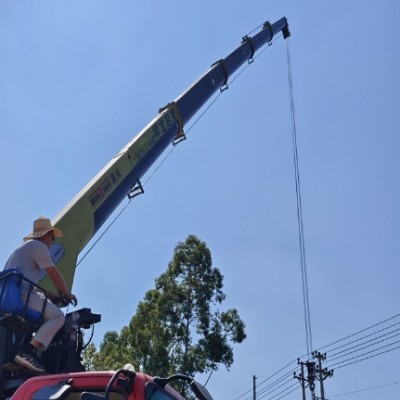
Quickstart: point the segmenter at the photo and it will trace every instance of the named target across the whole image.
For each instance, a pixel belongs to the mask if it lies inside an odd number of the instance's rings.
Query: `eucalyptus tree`
[[[95,361],[103,360],[110,366],[110,357],[118,357],[124,362],[128,359],[137,368],[151,375],[166,376],[176,373],[182,373],[193,376],[197,373],[205,373],[215,371],[223,364],[228,370],[234,361],[232,343],[240,343],[246,338],[245,325],[235,308],[222,311],[220,308],[226,297],[223,291],[223,276],[218,268],[213,267],[211,253],[206,244],[194,235],[189,235],[185,241],[177,244],[167,270],[155,280],[155,287],[147,292],[144,298],[138,305],[137,309],[128,326],[124,327],[119,335],[107,333],[100,347],[100,352],[93,357]],[[96,368],[100,365],[94,361]]]

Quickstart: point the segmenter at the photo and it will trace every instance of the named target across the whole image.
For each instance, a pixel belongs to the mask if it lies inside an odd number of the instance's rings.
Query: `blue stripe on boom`
[[[171,144],[177,133],[178,125],[175,123],[165,132],[163,136],[149,151],[141,160],[118,185],[102,204],[94,213],[94,230],[93,235],[96,233],[129,192],[133,184],[139,179],[141,179],[146,172],[168,146]]]

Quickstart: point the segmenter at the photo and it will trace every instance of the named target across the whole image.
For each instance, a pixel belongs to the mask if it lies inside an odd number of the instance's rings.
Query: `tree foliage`
[[[232,343],[240,343],[246,338],[244,322],[240,318],[236,309],[220,311],[219,307],[226,297],[222,290],[223,286],[223,277],[219,269],[212,266],[211,253],[206,244],[193,235],[189,235],[184,243],[180,242],[175,248],[172,260],[169,264],[166,272],[159,276],[155,282],[155,288],[148,291],[138,307],[128,326],[124,327],[119,335],[115,332],[107,332],[98,351],[85,360],[92,365],[94,369],[116,369],[129,362],[150,375],[167,376],[178,372],[193,376],[197,373],[203,373],[217,370],[222,363],[228,370],[234,361]]]

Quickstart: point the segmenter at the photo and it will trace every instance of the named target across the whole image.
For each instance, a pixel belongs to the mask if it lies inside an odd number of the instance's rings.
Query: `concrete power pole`
[[[298,363],[301,367],[301,371],[300,375],[297,375],[295,371],[294,376],[294,378],[299,380],[298,381],[300,382],[302,390],[302,400],[306,400],[306,389],[308,386],[311,392],[312,398],[313,399],[314,399],[315,377],[315,362],[301,362],[298,358]],[[305,366],[307,369],[307,378],[305,375]]]
[[[317,359],[318,367],[315,368],[315,374],[316,378],[320,383],[320,400],[326,400],[325,396],[324,385],[324,380],[329,377],[333,377],[333,370],[329,370],[326,368],[322,369],[322,361],[326,361],[326,353],[324,354],[316,351],[312,353],[313,359]]]

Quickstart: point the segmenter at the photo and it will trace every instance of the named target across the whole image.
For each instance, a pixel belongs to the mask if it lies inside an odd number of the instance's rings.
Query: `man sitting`
[[[23,239],[24,243],[13,252],[7,261],[4,269],[16,268],[23,276],[36,284],[42,278],[47,274],[50,278],[61,295],[75,305],[77,304],[77,298],[70,291],[67,286],[63,277],[52,260],[49,249],[55,238],[64,236],[62,231],[52,225],[49,219],[45,217],[40,217],[33,222],[33,231]],[[45,350],[48,346],[55,335],[64,324],[65,317],[62,311],[39,291],[33,290],[29,298],[29,308],[40,311],[42,310],[44,301],[47,301],[43,317],[43,322],[28,345],[19,352],[14,359],[16,363],[27,368],[32,371],[37,372],[44,372],[45,368],[40,363],[37,354],[37,350]],[[27,292],[27,288],[22,288],[22,301],[26,301]]]

